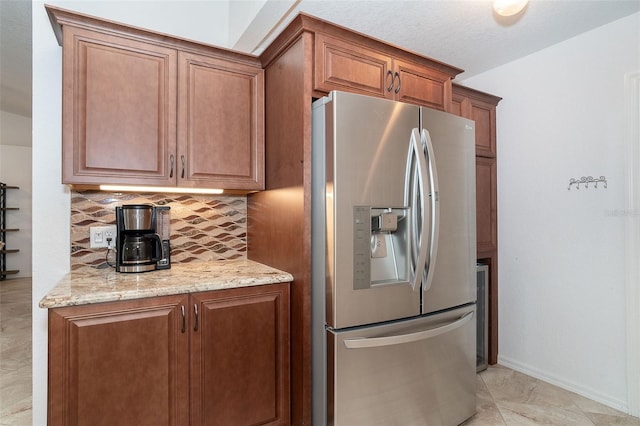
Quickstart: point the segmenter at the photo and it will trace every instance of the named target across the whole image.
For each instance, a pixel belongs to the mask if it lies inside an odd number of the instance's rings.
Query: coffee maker
[[[130,204],[116,207],[116,224],[117,228],[116,247],[116,271],[130,273],[143,272],[170,268],[170,249],[169,238],[170,206],[153,206],[145,204]]]

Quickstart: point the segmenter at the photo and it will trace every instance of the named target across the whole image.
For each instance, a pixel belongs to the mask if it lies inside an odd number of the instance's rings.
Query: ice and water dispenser
[[[376,208],[368,206],[354,206],[354,289],[365,289],[376,285],[405,284],[409,281],[409,233],[407,215],[407,209],[401,208]]]

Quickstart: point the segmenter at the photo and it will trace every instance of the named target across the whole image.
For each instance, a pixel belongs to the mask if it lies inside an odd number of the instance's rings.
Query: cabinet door
[[[481,257],[487,253],[493,253],[497,248],[497,207],[496,160],[491,158],[476,157],[476,218],[477,246],[478,256]]]
[[[219,188],[245,190],[264,190],[264,76],[261,68],[196,54],[180,52],[179,61],[178,152],[178,186]]]
[[[452,99],[450,105],[450,112],[466,118],[474,120],[476,124],[476,155],[485,157],[496,158],[496,107],[501,98],[462,86],[454,85],[452,89]]]
[[[470,102],[468,97],[456,93],[456,89],[455,85],[452,94],[452,99],[450,107],[449,112],[456,115],[467,118],[470,118]]]
[[[443,110],[450,104],[451,82],[448,74],[421,65],[398,59],[366,47],[320,33],[316,33],[315,46],[315,73],[314,90],[328,92],[332,90],[339,90],[387,98]]]
[[[193,309],[197,309],[197,319],[193,323],[191,350],[192,362],[191,390],[192,400],[192,425],[284,425],[289,423],[289,288],[287,283],[202,293],[192,295]]]
[[[388,56],[373,50],[320,33],[315,34],[315,75],[314,88],[319,91],[326,92],[333,90],[339,90],[379,97],[393,97],[392,87],[393,83],[392,62]]]
[[[487,157],[496,157],[496,105],[476,99],[470,98],[470,118],[476,122],[476,155],[481,155]]]
[[[441,110],[445,110],[445,106],[450,105],[451,81],[449,75],[442,72],[407,62],[395,59],[394,62],[394,68],[397,73],[395,84],[393,91],[396,95],[395,99],[399,101],[425,106]]]
[[[169,156],[175,152],[176,137],[175,130],[177,54],[175,50],[139,42],[119,37],[72,27],[64,27],[63,39],[63,184],[91,184],[118,183],[156,185],[175,185],[175,176],[171,176]]]
[[[188,301],[188,296],[170,296],[164,297],[54,309],[49,311],[49,402],[48,413],[50,426],[67,425],[109,426],[172,425],[181,426],[189,423],[188,329],[182,332],[182,308]]]

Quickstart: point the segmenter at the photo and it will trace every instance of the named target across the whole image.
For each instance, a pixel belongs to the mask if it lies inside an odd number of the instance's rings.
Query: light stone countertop
[[[293,281],[293,275],[250,260],[222,260],[218,261],[174,264],[167,270],[160,270],[141,273],[117,273],[114,268],[100,269],[88,267],[72,271],[63,277],[57,284],[39,303],[40,308],[52,308],[169,295],[252,286]]]

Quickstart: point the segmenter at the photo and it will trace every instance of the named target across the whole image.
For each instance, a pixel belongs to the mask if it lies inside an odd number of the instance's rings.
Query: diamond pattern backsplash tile
[[[105,248],[94,249],[90,248],[89,227],[115,224],[115,207],[125,204],[140,204],[163,205],[171,207],[170,215],[171,257],[172,264],[199,261],[226,260],[246,258],[246,196],[197,195],[185,194],[155,194],[111,193],[95,191],[73,191],[71,202],[71,270],[86,266],[101,268],[108,267]],[[110,251],[107,258],[110,263],[115,264],[115,253]]]

